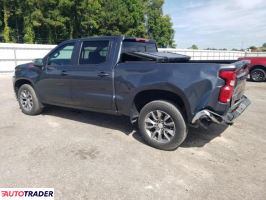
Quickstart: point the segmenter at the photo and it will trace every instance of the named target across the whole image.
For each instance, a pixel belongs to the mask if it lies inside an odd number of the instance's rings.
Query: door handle
[[[67,76],[68,75],[67,71],[63,70],[61,72],[62,77],[63,76]]]
[[[97,76],[102,77],[106,77],[110,75],[110,74],[104,72],[101,72],[97,74],[99,75]]]

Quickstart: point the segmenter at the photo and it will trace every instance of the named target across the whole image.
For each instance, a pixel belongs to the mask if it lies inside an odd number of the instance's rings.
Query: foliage
[[[188,49],[190,49],[197,50],[198,48],[198,46],[194,44]]]
[[[264,45],[263,43],[261,47],[252,46],[248,48],[253,52],[257,52],[264,51],[262,52],[266,51],[266,43],[264,43]]]
[[[5,42],[9,42],[11,41],[10,38],[10,28],[8,24],[8,20],[10,13],[8,9],[7,2],[8,1],[4,0],[3,3],[3,18],[4,24],[3,37]]]
[[[138,37],[149,37],[157,41],[159,47],[174,47],[173,37],[174,33],[170,17],[163,14],[162,7],[165,1],[161,0],[22,0],[0,0],[0,33],[2,32],[5,42],[44,43],[58,43],[66,39],[100,35],[124,35]]]
[[[164,3],[164,0],[147,0],[145,1],[146,7],[146,26],[149,37],[157,41],[158,46],[161,47],[175,47],[174,41],[173,38],[174,34],[174,30],[171,28],[172,26],[171,18],[167,15],[163,15],[162,7]]]

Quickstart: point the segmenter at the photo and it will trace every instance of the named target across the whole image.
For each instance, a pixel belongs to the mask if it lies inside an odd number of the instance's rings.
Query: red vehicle
[[[245,57],[243,58],[239,58],[239,60],[249,60],[250,62],[250,64],[248,65],[250,77],[251,80],[257,82],[261,82],[266,80],[266,57]]]

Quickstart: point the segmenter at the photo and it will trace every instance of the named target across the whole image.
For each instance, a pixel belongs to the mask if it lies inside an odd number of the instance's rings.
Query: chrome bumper
[[[193,118],[192,120],[192,124],[195,124],[200,121],[204,119],[218,124],[223,124],[232,125],[234,120],[243,113],[246,108],[251,104],[250,100],[245,96],[243,96],[236,104],[231,107],[225,115],[220,115],[214,112],[207,109],[202,110],[197,113],[196,114]]]

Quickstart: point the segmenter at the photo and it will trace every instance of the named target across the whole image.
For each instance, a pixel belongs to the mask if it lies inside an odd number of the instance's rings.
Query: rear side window
[[[100,64],[106,62],[109,50],[109,42],[107,39],[106,41],[102,40],[103,41],[87,41],[83,42],[80,54],[79,60],[79,64]]]
[[[135,61],[152,61],[152,59],[148,58],[144,58],[142,55],[142,57],[131,54],[133,52],[157,52],[157,48],[156,43],[152,42],[140,42],[136,41],[133,39],[127,39],[123,41],[122,46],[122,51],[120,59],[120,62]]]
[[[157,48],[155,43],[136,42],[130,41],[124,41],[123,44],[122,49],[122,53],[133,52],[157,52]]]

